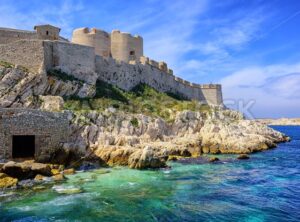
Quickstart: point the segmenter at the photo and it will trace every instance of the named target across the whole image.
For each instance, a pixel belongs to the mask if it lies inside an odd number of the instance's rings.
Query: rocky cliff
[[[16,66],[15,68],[12,64],[4,63],[6,64],[0,63],[0,106],[4,108],[14,107],[14,108],[18,107],[39,108],[43,101],[43,97],[38,97],[45,95],[53,95],[62,97],[67,96],[89,97],[94,95],[95,91],[94,85],[87,84],[73,77],[64,78],[63,74],[54,71],[47,74],[44,70],[39,73],[34,73],[30,72],[24,67]]]
[[[110,165],[128,165],[133,168],[156,167],[161,167],[170,156],[196,157],[208,153],[216,154],[223,153],[241,154],[264,150],[276,146],[276,143],[282,142],[288,140],[285,136],[278,132],[262,124],[258,124],[248,120],[244,120],[239,113],[228,110],[220,110],[210,113],[205,113],[186,111],[176,113],[174,122],[168,123],[161,118],[155,118],[139,114],[135,115],[119,112],[113,109],[100,113],[94,111],[83,114],[78,114],[70,113],[70,117],[72,130],[69,144],[65,144],[65,148],[80,151],[82,154],[91,153]]]
[[[160,107],[163,112],[157,112],[158,106],[164,106],[163,101],[167,99],[166,95],[158,94],[161,104],[152,105],[147,102],[147,112],[130,112],[127,106],[133,106],[132,110],[138,109],[138,104],[132,104],[122,97],[125,109],[118,103],[103,109],[92,109],[93,105],[91,100],[85,100],[89,105],[89,109],[67,111],[71,129],[68,142],[63,144],[63,148],[58,148],[58,152],[75,154],[79,157],[86,159],[95,159],[109,165],[127,165],[133,168],[152,168],[164,166],[169,158],[173,156],[198,156],[204,153],[234,153],[238,154],[249,153],[275,147],[277,143],[289,140],[286,136],[262,124],[244,119],[240,113],[219,107],[209,107],[203,110],[201,104],[193,107],[192,112],[188,105],[195,103],[173,99],[164,107]],[[21,67],[14,67],[0,66],[0,107],[26,107],[56,111],[61,111],[65,109],[63,97],[90,98],[94,97],[100,89],[95,85],[89,85],[73,77],[69,77],[59,72],[50,73],[40,72],[40,74],[31,73]],[[109,104],[107,96],[100,104]],[[139,105],[145,98],[135,98]],[[168,110],[168,119],[161,114]]]

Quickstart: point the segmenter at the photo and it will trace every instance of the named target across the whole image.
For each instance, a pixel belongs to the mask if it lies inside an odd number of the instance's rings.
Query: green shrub
[[[0,66],[2,66],[6,68],[12,68],[15,66],[13,64],[8,62],[2,61],[0,61]]]
[[[177,93],[170,92],[166,92],[166,94],[170,97],[171,97],[177,100],[182,100],[180,101],[184,100],[187,100],[185,96],[182,94],[177,92]]]
[[[189,110],[203,112],[211,112],[211,107],[202,104],[197,101],[183,100],[181,96],[180,100],[173,98],[176,96],[170,96],[166,93],[161,93],[145,84],[140,84],[135,87],[129,92],[122,90],[117,87],[102,81],[98,80],[96,84],[96,94],[94,98],[85,98],[71,97],[65,98],[65,108],[77,111],[93,110],[102,111],[109,107],[113,107],[121,111],[128,113],[133,113],[135,114],[142,113],[149,116],[160,117],[169,122],[173,121],[175,116],[174,114],[179,111]],[[138,121],[133,119],[130,123],[134,126],[138,126]]]
[[[131,119],[130,122],[131,123],[133,127],[138,127],[139,125],[138,119],[134,117],[134,118]]]
[[[73,76],[61,71],[61,70],[52,69],[47,72],[48,76],[52,76],[58,78],[60,80],[65,81],[63,82],[70,81],[75,81],[79,83],[81,85],[83,85],[84,81],[81,80]]]
[[[124,103],[128,103],[128,99],[123,95],[124,93],[123,91],[112,85],[100,80],[99,79],[96,83],[96,93],[95,98],[107,98],[120,101]]]

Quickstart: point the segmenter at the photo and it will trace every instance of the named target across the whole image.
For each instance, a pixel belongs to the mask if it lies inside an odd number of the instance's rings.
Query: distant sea
[[[253,222],[268,221],[273,222],[300,221],[300,126],[274,126],[274,128],[292,137],[292,142],[279,144],[277,148],[262,152],[253,154],[249,160],[236,160],[236,155],[219,155],[221,162],[200,164],[197,160],[170,163],[171,169],[137,171],[124,168],[100,169],[71,175],[65,183],[54,185],[48,185],[46,189],[39,188],[20,191],[12,191],[0,192],[0,221],[111,221],[176,221],[180,222],[187,221],[246,221]]]

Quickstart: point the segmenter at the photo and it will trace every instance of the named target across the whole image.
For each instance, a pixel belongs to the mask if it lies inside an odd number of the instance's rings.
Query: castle
[[[221,85],[215,84],[204,85],[191,83],[173,75],[173,71],[169,68],[165,62],[158,62],[144,56],[143,47],[143,39],[139,36],[135,36],[115,30],[110,33],[97,29],[82,28],[74,30],[71,42],[60,36],[60,28],[49,25],[34,26],[34,31],[28,31],[4,28],[0,28],[0,61],[24,67],[34,75],[39,74],[46,75],[53,69],[58,69],[81,80],[91,88],[95,89],[97,80],[102,80],[128,91],[140,83],[145,83],[161,92],[179,94],[188,99],[194,99],[206,104],[223,105]],[[0,107],[0,116],[0,157],[5,159],[24,157],[34,157],[40,161],[49,161],[52,154],[61,143],[67,140],[69,121],[65,112],[56,113],[27,109]]]
[[[175,76],[164,61],[158,62],[145,56],[143,50],[143,38],[115,30],[110,33],[94,28],[81,28],[73,30],[72,40],[70,41],[64,38],[59,35],[60,28],[49,25],[39,25],[34,27],[34,31],[28,31],[4,28],[0,28],[0,61],[4,61],[23,66],[34,72],[46,72],[52,69],[58,69],[86,82],[88,84],[95,84],[98,79],[115,85],[124,90],[129,90],[140,83],[145,83],[161,92],[168,92],[181,95],[188,99],[192,99],[214,105],[223,105],[221,85],[217,84],[199,84],[191,83]]]

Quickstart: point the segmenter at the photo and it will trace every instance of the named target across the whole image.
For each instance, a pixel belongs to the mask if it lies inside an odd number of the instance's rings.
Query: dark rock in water
[[[209,160],[209,162],[214,162],[219,161],[219,158],[215,157],[211,157]]]
[[[37,174],[40,174],[44,176],[51,176],[51,169],[49,165],[40,163],[36,163],[32,161],[25,161],[21,163],[13,162],[15,161],[10,161],[3,165],[2,171],[8,175],[22,180],[26,179],[30,179],[34,178]]]
[[[227,163],[234,162],[237,160],[234,158],[226,158],[226,160],[222,159],[223,160],[218,159],[220,158],[214,157],[209,158],[204,156],[199,156],[201,157],[193,158],[183,158],[178,160],[179,163],[186,164],[200,164],[198,165],[211,163],[218,164],[223,164]]]
[[[96,169],[100,167],[99,164],[90,162],[83,162],[81,166],[79,168],[80,171],[86,171]]]
[[[197,157],[199,158],[183,158],[178,160],[178,162],[182,163],[183,164],[205,164],[209,162],[207,158],[201,157]]]
[[[49,176],[53,175],[51,173],[51,169],[49,165],[47,164],[37,163],[33,163],[31,166],[31,171],[33,171],[33,173],[37,174],[41,174],[45,176]]]
[[[241,154],[236,158],[240,160],[249,159],[250,157],[250,156],[246,154]]]
[[[177,161],[179,159],[175,156],[169,156],[168,161]]]

